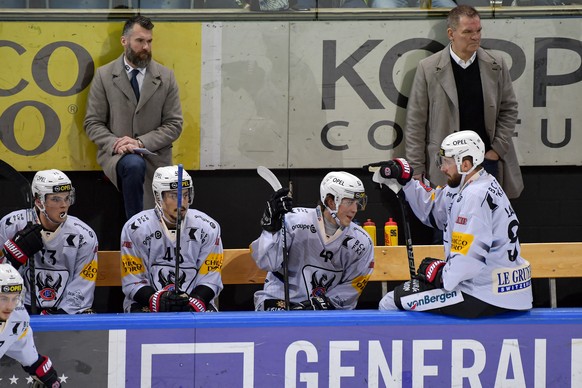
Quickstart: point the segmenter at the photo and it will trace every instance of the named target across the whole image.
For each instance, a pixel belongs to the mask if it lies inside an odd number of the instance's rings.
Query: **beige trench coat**
[[[125,69],[122,55],[114,61],[97,69],[89,92],[84,127],[88,137],[98,146],[97,160],[106,175],[117,188],[116,166],[121,156],[113,153],[113,144],[118,137],[128,136],[134,138],[139,138],[147,149],[158,154],[144,156],[146,160],[146,178],[144,184],[144,209],[153,208],[152,178],[154,172],[158,167],[172,165],[172,143],[181,135],[183,120],[178,88],[173,71],[152,60],[147,68],[141,90],[139,104],[135,96]]]

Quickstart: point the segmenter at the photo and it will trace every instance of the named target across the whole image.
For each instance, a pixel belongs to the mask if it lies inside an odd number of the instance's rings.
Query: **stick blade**
[[[0,218],[15,210],[32,208],[32,194],[30,190],[30,185],[29,181],[9,164],[3,160],[0,159],[0,197],[4,199],[0,205]]]
[[[266,181],[270,184],[274,191],[276,191],[282,188],[282,186],[278,179],[276,177],[273,172],[266,167],[262,166],[258,166],[257,169],[257,173]]]

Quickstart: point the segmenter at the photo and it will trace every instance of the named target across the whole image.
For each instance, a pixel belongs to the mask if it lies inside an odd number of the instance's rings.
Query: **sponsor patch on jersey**
[[[81,271],[80,274],[83,279],[93,282],[95,283],[98,270],[98,263],[96,260],[92,260],[91,262],[86,265],[85,266]]]
[[[511,292],[518,291],[531,287],[531,270],[530,263],[526,261],[523,265],[515,268],[501,268],[492,272],[492,277],[493,293],[500,294],[506,294]]]
[[[133,244],[132,243],[131,241],[123,241],[122,243],[122,247],[126,248],[131,249]]]
[[[223,253],[210,253],[206,258],[200,268],[199,273],[203,275],[212,272],[221,272],[223,261]]]
[[[138,257],[130,255],[122,255],[121,261],[122,261],[121,275],[124,277],[130,274],[137,275],[145,272],[145,268],[142,259]]]
[[[456,223],[462,225],[466,225],[467,223],[467,219],[466,217],[458,216],[456,220]]]
[[[471,246],[474,239],[474,236],[471,234],[462,233],[458,232],[453,232],[452,237],[451,252],[458,253],[466,255]]]
[[[410,294],[401,298],[401,305],[406,310],[423,311],[436,309],[463,302],[464,299],[460,291],[447,291],[443,289],[434,289],[432,290]]]
[[[352,282],[352,286],[359,292],[357,293],[362,293],[364,289],[368,283],[370,276],[371,275],[363,275],[356,277]]]

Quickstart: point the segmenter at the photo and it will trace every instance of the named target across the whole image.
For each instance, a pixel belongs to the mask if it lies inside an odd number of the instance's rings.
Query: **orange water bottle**
[[[396,222],[391,218],[389,218],[389,220],[385,223],[384,230],[384,237],[385,245],[388,246],[397,246],[398,244],[398,227]]]
[[[370,236],[374,245],[376,245],[376,228],[375,224],[371,219],[367,219],[367,221],[363,223],[363,228]]]

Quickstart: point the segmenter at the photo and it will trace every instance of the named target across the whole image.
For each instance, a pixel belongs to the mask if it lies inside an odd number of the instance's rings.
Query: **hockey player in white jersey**
[[[398,286],[384,297],[379,304],[380,310],[403,310],[424,311],[470,318],[497,314],[513,310],[527,310],[532,308],[531,272],[529,263],[520,255],[519,222],[506,195],[497,180],[480,166],[484,159],[484,144],[475,132],[466,130],[451,134],[443,140],[438,158],[440,169],[448,178],[447,186],[433,189],[415,180],[409,180],[413,174],[406,160],[398,159],[380,163],[380,168],[374,175],[374,182],[394,185],[394,179],[403,189],[407,200],[417,217],[425,224],[442,230],[445,260],[426,258],[420,263],[416,278]]]
[[[33,302],[39,314],[75,314],[92,312],[91,307],[93,303],[96,282],[98,241],[95,232],[84,222],[68,213],[75,200],[75,190],[70,179],[61,170],[41,170],[35,174],[31,187],[34,203],[34,210],[28,209],[18,210],[10,213],[0,220],[0,241],[4,242],[0,262],[9,262],[18,269],[23,278],[33,280],[35,293],[31,300],[30,290],[26,293],[24,302],[28,310]],[[34,260],[35,273],[33,278],[30,269],[30,260]]]
[[[5,355],[19,362],[25,371],[35,378],[34,387],[47,387],[56,388],[61,387],[57,374],[49,358],[38,353],[34,342],[32,329],[30,325],[30,317],[22,303],[22,297],[25,289],[22,278],[16,269],[9,264],[0,264],[0,359]]]
[[[251,254],[258,267],[268,272],[263,289],[255,293],[254,302],[256,311],[286,310],[284,297],[283,254],[282,217],[285,213],[286,244],[288,252],[288,273],[290,310],[303,310],[354,309],[360,296],[370,277],[374,266],[373,244],[368,234],[353,221],[357,211],[365,208],[367,199],[362,182],[355,176],[346,172],[329,172],[322,181],[320,187],[320,201],[316,208],[292,207],[292,200],[286,187],[275,192],[268,201],[261,222],[263,230],[259,238],[251,243]]]
[[[189,208],[194,196],[193,182],[189,174],[184,170],[182,184],[183,195],[182,204],[177,205],[178,166],[159,167],[154,174],[152,186],[156,205],[154,209],[145,210],[132,217],[123,227],[121,236],[122,288],[125,295],[124,312],[168,312],[191,311],[197,312],[216,311],[216,307],[210,302],[219,294],[223,287],[221,276],[223,253],[220,226],[216,221],[201,211]],[[176,229],[179,210],[181,212],[180,257],[179,274],[175,274]],[[179,293],[174,292],[174,283],[178,283]]]

